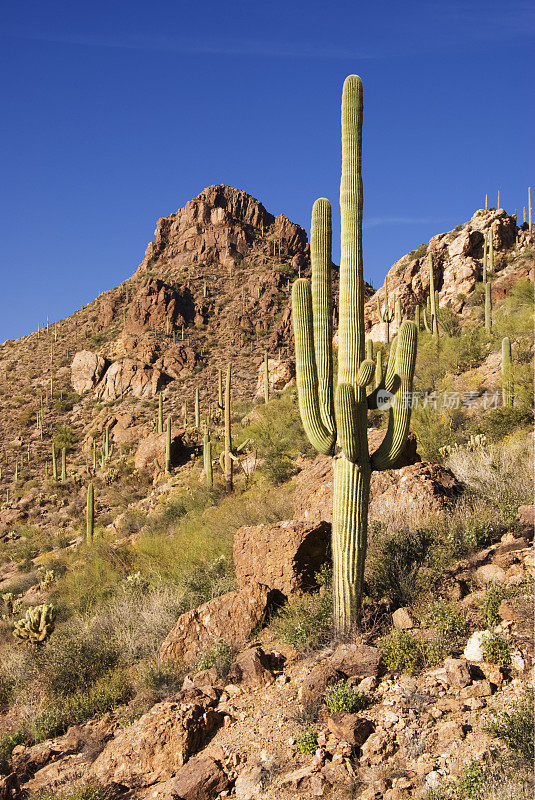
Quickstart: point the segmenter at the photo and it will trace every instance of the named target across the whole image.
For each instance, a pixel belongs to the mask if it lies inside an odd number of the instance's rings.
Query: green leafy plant
[[[463,769],[459,781],[459,787],[465,797],[469,800],[482,800],[482,794],[486,778],[484,769],[479,760],[470,761]]]
[[[528,689],[524,693],[515,709],[511,711],[494,711],[487,724],[488,731],[506,744],[511,754],[520,760],[531,764],[535,755],[533,731],[534,727],[534,693],[532,689]]]
[[[385,663],[389,669],[406,673],[412,673],[424,664],[424,650],[421,641],[411,633],[399,631],[393,631],[379,640],[379,644],[383,657]]]
[[[320,590],[314,594],[304,596],[283,607],[273,621],[273,626],[276,633],[282,640],[293,646],[300,652],[312,650],[325,644],[332,639],[333,632],[332,617],[332,573],[328,567],[324,567],[315,577],[320,586]]]
[[[488,637],[484,639],[482,646],[483,654],[485,661],[504,667],[511,665],[511,642],[508,635],[500,633],[491,633]]]
[[[369,701],[368,697],[362,693],[358,692],[351,684],[345,681],[340,681],[328,689],[325,695],[325,703],[330,713],[343,712],[354,713],[364,708],[368,705]]]
[[[225,678],[229,671],[232,661],[233,653],[231,647],[227,644],[223,642],[214,642],[210,648],[201,655],[197,663],[198,670],[205,670],[215,667],[217,673],[220,678]]]
[[[312,728],[306,728],[296,735],[296,745],[299,752],[303,754],[314,754],[318,746],[317,732]]]

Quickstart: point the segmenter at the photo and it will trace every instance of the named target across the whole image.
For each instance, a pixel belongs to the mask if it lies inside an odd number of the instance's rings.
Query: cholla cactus
[[[52,633],[55,627],[55,618],[56,614],[53,606],[49,604],[44,604],[28,608],[24,617],[16,622],[13,631],[14,636],[29,643],[38,645],[43,643]]]
[[[481,448],[485,448],[488,444],[487,437],[483,434],[477,434],[475,435],[471,435],[468,441],[463,444],[455,443],[439,448],[439,453],[443,458],[447,458],[453,454],[460,451],[473,452]]]
[[[41,591],[45,591],[54,583],[55,579],[55,575],[54,570],[43,570],[43,574],[44,573],[39,585]]]
[[[411,410],[409,401],[416,355],[417,329],[412,321],[403,321],[398,336],[392,344],[386,376],[379,388],[367,396],[365,387],[372,383],[376,364],[365,358],[363,261],[362,256],[362,179],[361,175],[362,83],[358,76],[352,75],[344,83],[342,103],[342,176],[340,194],[342,228],[339,305],[340,315],[338,369],[338,380],[335,398],[333,391],[331,245],[332,235],[330,202],[322,197],[313,206],[311,233],[312,285],[305,278],[294,282],[292,298],[299,408],[305,431],[310,441],[318,451],[333,457],[334,478],[332,527],[334,622],[338,633],[346,634],[359,619],[362,596],[367,539],[367,520],[371,471],[391,469],[401,453],[408,433]],[[386,435],[378,449],[370,455],[367,438],[367,410],[380,408],[387,398],[390,417]]]

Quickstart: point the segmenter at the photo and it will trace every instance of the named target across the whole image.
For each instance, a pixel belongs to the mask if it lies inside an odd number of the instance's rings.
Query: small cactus
[[[264,357],[264,399],[266,405],[269,401],[269,368],[268,353],[266,350]]]
[[[159,392],[158,399],[158,406],[157,429],[157,433],[159,434],[163,433],[163,403],[162,394],[163,393]]]
[[[40,645],[51,635],[55,627],[55,618],[56,614],[53,606],[49,604],[43,604],[28,608],[24,617],[16,622],[13,631],[14,636],[31,644]]]
[[[195,426],[199,431],[200,427],[200,409],[199,390],[197,387],[195,390],[195,403],[194,407],[195,417]]]
[[[57,482],[58,478],[58,476],[56,454],[54,443],[52,443],[52,475],[54,482]]]
[[[61,480],[62,482],[66,482],[67,478],[66,455],[66,449],[64,446],[61,451]]]
[[[206,430],[204,434],[203,445],[203,462],[207,488],[212,489],[213,487],[213,475],[212,454],[212,450],[209,432]]]
[[[485,298],[484,302],[485,320],[485,330],[489,337],[492,333],[492,303],[491,286],[491,282],[487,281],[485,284]]]
[[[387,345],[390,341],[390,324],[394,318],[394,311],[390,309],[388,291],[388,275],[385,278],[385,302],[383,306],[380,305],[379,297],[377,297],[377,305],[379,320],[386,324],[386,337]]]
[[[438,340],[439,334],[438,327],[437,308],[438,304],[437,299],[438,292],[435,291],[434,273],[432,255],[430,252],[429,257],[429,269],[430,285],[429,294],[430,302],[431,332]]]
[[[166,434],[165,457],[165,473],[170,475],[171,467],[171,419],[169,416],[166,421]]]

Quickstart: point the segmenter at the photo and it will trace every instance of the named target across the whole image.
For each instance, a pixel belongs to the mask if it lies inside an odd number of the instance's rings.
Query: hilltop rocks
[[[123,361],[113,362],[107,370],[103,378],[95,388],[95,396],[104,401],[114,400],[129,392],[139,399],[154,397],[168,381],[166,377],[162,372],[147,365],[126,357]]]
[[[139,470],[150,468],[158,468],[157,461],[161,470],[165,467],[166,433],[161,434],[153,433],[143,439],[140,443],[136,452],[134,460],[135,468]],[[171,464],[174,467],[186,463],[189,459],[191,451],[184,443],[183,437],[184,431],[172,427],[171,432],[171,448],[170,452]]]
[[[295,367],[294,362],[287,360],[285,361],[273,358],[268,358],[269,387],[270,393],[277,391],[283,391],[285,388],[295,376]],[[264,397],[264,391],[265,367],[263,360],[258,369],[258,373],[257,384],[255,392],[255,397]]]
[[[87,350],[82,350],[75,354],[71,367],[71,381],[74,391],[79,394],[83,394],[96,386],[101,379],[107,367],[107,362],[103,357]]]
[[[441,306],[447,306],[456,312],[462,312],[466,297],[474,288],[477,280],[481,280],[484,234],[492,231],[495,252],[497,257],[495,268],[497,273],[503,266],[499,255],[514,243],[516,234],[516,220],[502,209],[477,210],[470,221],[450,232],[440,234],[432,238],[429,243],[404,256],[391,267],[388,273],[389,296],[392,307],[395,300],[400,299],[403,318],[413,317],[415,305],[425,303],[429,293],[429,278],[428,255],[432,253],[436,286],[438,287]],[[378,320],[377,299],[383,304],[385,297],[384,284],[365,305],[365,313],[367,336],[378,341],[386,341],[386,326]],[[389,328],[391,336],[398,332],[394,320]]]
[[[267,588],[271,591],[277,591],[287,599],[305,591],[310,591],[318,588],[315,576],[327,559],[330,547],[330,525],[324,523],[314,526],[298,521],[285,521],[271,525],[248,526],[239,528],[234,537],[233,554],[237,581],[241,590],[246,591],[254,586]]]
[[[230,271],[246,257],[254,245],[261,252],[291,260],[295,256],[304,255],[308,257],[308,243],[305,231],[282,215],[275,217],[267,212],[261,203],[244,191],[223,185],[215,185],[206,188],[196,197],[176,212],[159,220],[155,232],[155,242],[150,242],[138,271],[140,273],[161,263],[179,272],[186,265],[200,263],[210,267],[219,266]]]

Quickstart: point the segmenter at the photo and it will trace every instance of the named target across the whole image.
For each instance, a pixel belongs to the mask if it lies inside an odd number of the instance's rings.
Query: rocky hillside
[[[387,273],[391,310],[398,299],[404,318],[428,300],[430,254],[439,295],[440,341],[420,330],[415,394],[436,399],[413,408],[412,433],[394,470],[374,474],[371,487],[369,546],[362,631],[347,642],[332,637],[329,569],[332,481],[330,460],[311,451],[301,427],[296,403],[289,289],[296,276],[310,274],[309,247],[304,230],[240,190],[212,185],[178,211],[161,220],[133,277],[68,317],[0,348],[0,593],[0,798],[176,800],[328,798],[458,800],[526,800],[533,784],[526,763],[526,729],[534,660],[530,612],[533,596],[532,421],[532,320],[535,238],[502,209],[477,210],[471,220],[401,258]],[[220,466],[222,431],[218,375],[231,362],[236,480],[232,494],[225,493]],[[367,286],[366,319],[374,354],[387,358],[386,331],[376,312],[386,293]],[[483,330],[483,240],[493,231],[493,332]],[[513,406],[502,406],[501,337],[513,341]],[[214,487],[207,486],[200,449],[205,425],[211,432]],[[96,499],[95,538],[86,542],[86,497],[91,480]],[[371,412],[367,438],[374,450],[384,438],[384,414]],[[163,471],[167,436],[156,429],[160,418],[171,417],[170,474]],[[264,403],[264,353],[268,351],[269,401]]]

